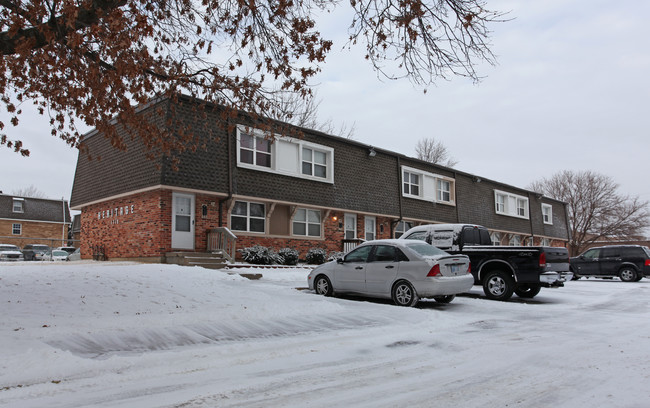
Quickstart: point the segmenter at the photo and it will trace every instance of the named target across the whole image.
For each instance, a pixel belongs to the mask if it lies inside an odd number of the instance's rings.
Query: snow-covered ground
[[[0,264],[0,406],[15,407],[430,407],[640,407],[650,407],[650,279],[629,283],[591,279],[568,283],[564,289],[544,289],[534,300],[489,301],[478,287],[447,305],[424,301],[416,308],[400,308],[383,301],[343,298],[325,298],[305,290],[308,269],[263,269],[264,279],[253,281],[219,271],[170,265],[90,262],[56,263]]]

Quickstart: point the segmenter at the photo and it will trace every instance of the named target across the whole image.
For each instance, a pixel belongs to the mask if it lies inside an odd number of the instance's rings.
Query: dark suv
[[[25,261],[43,260],[47,259],[46,254],[50,249],[49,245],[33,244],[28,244],[23,247],[23,253]]]
[[[623,281],[628,282],[638,281],[644,277],[650,277],[650,250],[647,246],[631,245],[614,245],[588,249],[582,254],[576,257],[572,257],[570,260],[571,269],[574,273],[574,278],[579,278],[583,276],[594,277],[603,277],[607,278],[618,277]]]

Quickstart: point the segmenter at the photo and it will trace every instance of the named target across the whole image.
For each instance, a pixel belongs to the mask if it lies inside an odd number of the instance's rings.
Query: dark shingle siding
[[[71,223],[68,202],[64,200],[57,200],[5,195],[0,195],[0,218],[9,219],[22,220]],[[23,198],[23,212],[13,212],[13,198]]]

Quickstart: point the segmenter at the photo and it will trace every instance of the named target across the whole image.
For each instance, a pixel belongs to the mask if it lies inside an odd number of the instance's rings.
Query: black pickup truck
[[[469,224],[432,224],[414,227],[404,233],[401,239],[414,239],[423,240],[451,254],[464,254],[470,258],[472,272],[476,285],[482,285],[485,294],[488,298],[496,300],[508,300],[514,292],[520,297],[531,298],[537,295],[542,287],[561,287],[574,276],[570,271],[568,249],[561,247],[512,246],[493,246],[489,234],[485,227]]]

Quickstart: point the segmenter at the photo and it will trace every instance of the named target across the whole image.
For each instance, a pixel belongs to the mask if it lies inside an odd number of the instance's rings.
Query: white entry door
[[[172,200],[172,248],[177,249],[194,249],[194,200],[194,195],[188,194],[173,193]]]

